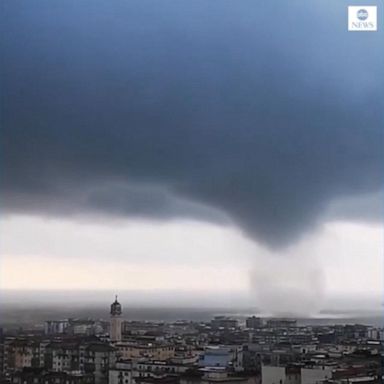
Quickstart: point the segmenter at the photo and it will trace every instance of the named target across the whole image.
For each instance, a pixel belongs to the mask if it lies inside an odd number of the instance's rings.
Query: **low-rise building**
[[[153,343],[122,342],[121,342],[114,344],[118,352],[119,356],[122,360],[126,360],[138,358],[145,358],[164,361],[174,357],[175,355],[175,346],[165,342]]]

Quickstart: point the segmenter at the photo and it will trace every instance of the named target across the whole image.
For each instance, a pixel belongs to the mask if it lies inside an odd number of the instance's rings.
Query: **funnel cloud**
[[[255,13],[250,12],[251,2],[164,1],[160,5],[153,1],[60,3],[53,6],[48,0],[32,4],[6,1],[3,14],[2,52],[4,56],[2,74],[3,91],[2,136],[2,205],[7,212],[29,211],[43,215],[77,215],[93,213],[151,218],[200,217],[204,220],[231,220],[250,236],[270,246],[286,246],[315,226],[323,211],[333,199],[378,191],[382,187],[383,95],[383,53],[373,47],[382,37],[382,31],[366,39],[353,38],[339,26],[343,6],[338,3],[330,16],[323,1],[310,5],[301,0],[291,5],[280,1],[279,10],[264,2]],[[301,15],[311,27],[293,28],[278,27],[283,15],[290,22]]]

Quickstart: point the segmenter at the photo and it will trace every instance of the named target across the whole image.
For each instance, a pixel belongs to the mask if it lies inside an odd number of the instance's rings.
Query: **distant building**
[[[125,360],[139,358],[146,358],[163,361],[173,358],[175,355],[175,347],[168,343],[163,342],[159,343],[152,342],[148,343],[130,342],[121,342],[115,344],[121,358]]]
[[[295,364],[284,366],[278,366],[262,365],[262,375],[261,379],[263,384],[322,384],[326,381],[332,379],[332,373],[333,367],[329,366],[315,366],[305,367]]]
[[[111,304],[110,315],[110,338],[112,342],[120,342],[122,339],[122,318],[121,320],[122,309],[121,304],[117,301],[117,297],[116,295],[115,301]]]
[[[297,327],[297,320],[293,319],[281,319],[275,318],[277,319],[271,319],[267,320],[266,326],[269,328],[292,328]]]
[[[261,368],[261,346],[257,344],[246,344],[244,345],[243,346],[243,367],[245,372],[249,373],[260,374]]]
[[[114,367],[112,367],[109,371],[109,376],[108,383],[111,384],[132,384],[133,382],[133,371],[132,362],[130,361],[120,361],[122,362],[117,362]]]
[[[96,343],[89,345],[86,349],[86,354],[87,358],[85,366],[85,372],[90,372],[94,374],[95,384],[107,384],[109,379],[108,375],[109,371],[116,363],[116,358],[115,349],[108,345],[100,343]]]
[[[3,348],[4,348],[3,355],[3,371],[23,369],[22,368],[26,367],[33,368],[38,368],[44,364],[44,345],[34,340],[26,338],[22,338],[18,339],[14,338],[9,339],[5,340]]]
[[[63,372],[51,372],[47,371],[42,368],[24,368],[23,370],[14,372],[10,376],[10,384],[95,384],[94,380],[94,376],[91,374],[76,372],[69,373]]]
[[[301,384],[320,384],[324,382],[325,380],[329,380],[332,379],[332,372],[334,368],[335,367],[329,366],[315,366],[313,367],[306,367],[301,368]]]
[[[44,329],[44,333],[47,335],[62,334],[65,332],[69,325],[69,320],[50,320],[45,322]]]
[[[251,383],[255,384],[257,381],[253,378],[242,376],[234,376],[233,374],[229,375],[229,373],[227,369],[220,367],[211,367],[207,368],[203,368],[199,370],[203,375],[200,382],[202,384],[215,384],[219,383],[232,384],[240,384]],[[180,383],[184,383],[181,380]]]
[[[50,320],[45,322],[44,327],[44,333],[47,335],[59,335],[63,334],[74,335],[96,335],[104,333],[103,325],[100,321],[96,321],[89,319],[69,319],[67,320]]]
[[[275,366],[263,365],[261,369],[261,380],[262,384],[301,384],[301,376],[300,367],[279,366]]]
[[[164,361],[157,361],[144,359],[136,359],[134,360],[124,360],[117,362],[115,366],[109,370],[109,380],[108,384],[136,384],[148,379],[158,381],[156,380],[172,377],[178,379],[180,375],[186,374],[194,365],[188,365],[174,364]]]
[[[263,323],[261,318],[260,317],[252,316],[253,317],[248,317],[246,320],[246,326],[247,328],[256,329],[262,327]]]
[[[238,321],[235,319],[230,318],[223,316],[216,316],[211,322],[211,326],[214,328],[227,328],[225,329],[236,328],[238,325]]]
[[[206,346],[204,353],[200,355],[200,358],[198,363],[200,367],[213,367],[230,368],[236,371],[243,371],[243,351],[242,346],[223,346],[225,345],[218,346]]]
[[[116,349],[106,343],[96,342],[83,342],[79,339],[76,341],[67,342],[59,341],[55,341],[47,345],[45,349],[45,368],[52,372],[65,372],[70,373],[77,372],[91,374],[93,375],[95,384],[108,384],[108,370],[116,364]]]

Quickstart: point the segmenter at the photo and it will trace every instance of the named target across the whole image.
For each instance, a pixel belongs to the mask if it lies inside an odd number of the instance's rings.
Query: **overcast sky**
[[[378,1],[379,31],[374,33],[347,32],[347,6],[356,2],[318,0],[270,1],[227,0],[35,1],[3,0],[1,22],[1,193],[0,287],[4,289],[91,289],[181,291],[204,297],[239,295],[266,311],[291,311],[314,313],[338,295],[379,298],[383,287],[383,240],[382,221],[384,89],[384,59],[382,23],[382,4]]]

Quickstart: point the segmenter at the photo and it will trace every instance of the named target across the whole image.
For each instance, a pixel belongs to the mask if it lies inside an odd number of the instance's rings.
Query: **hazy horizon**
[[[34,305],[49,307],[61,306],[63,307],[72,306],[76,308],[84,306],[101,308],[104,306],[107,311],[112,300],[117,295],[127,314],[131,308],[166,308],[229,309],[245,311],[249,310],[255,314],[266,316],[280,315],[262,311],[252,299],[243,292],[225,292],[220,294],[207,292],[203,295],[192,291],[152,290],[119,290],[121,291],[91,289],[87,290],[11,290],[7,289],[0,292],[0,304],[12,307],[29,307]],[[337,297],[333,297],[323,302],[323,307],[319,309],[317,313],[308,314],[309,317],[324,314],[368,314],[381,313],[384,306],[382,296],[366,296],[342,295]],[[297,316],[303,315],[297,312]],[[295,312],[290,314],[294,316]]]

